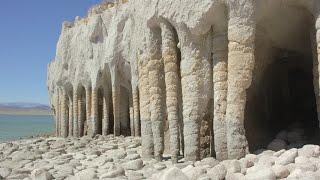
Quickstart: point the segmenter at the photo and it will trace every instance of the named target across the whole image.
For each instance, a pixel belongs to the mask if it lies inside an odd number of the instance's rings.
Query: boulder
[[[253,173],[247,174],[245,177],[246,180],[276,180],[276,175],[272,169],[270,168],[266,168],[262,169]]]
[[[241,172],[241,165],[239,161],[237,160],[224,160],[226,161],[222,161],[221,164],[223,164],[226,168],[228,173],[236,173]]]
[[[299,179],[303,178],[304,174],[302,170],[300,169],[296,169],[294,170],[293,170],[287,178],[288,179]]]
[[[265,166],[270,166],[274,165],[276,160],[277,160],[277,157],[275,157],[271,155],[261,155],[259,159],[258,163],[255,164]]]
[[[200,161],[195,162],[195,166],[204,166],[209,165],[207,166],[213,167],[217,165],[218,163],[219,165],[219,161],[212,157],[207,157],[209,158],[205,158]]]
[[[313,157],[319,157],[320,153],[320,146],[318,145],[304,145],[303,147],[298,150],[298,154],[299,156],[310,157],[308,158]]]
[[[275,160],[275,164],[282,165],[286,165],[291,163],[294,162],[295,159],[298,155],[298,150],[296,148],[292,148],[294,149],[291,149],[287,151],[280,155],[276,161]]]
[[[193,167],[189,168],[187,167],[183,169],[182,168],[182,172],[186,174],[189,178],[191,180],[197,180],[199,177],[207,172],[205,168],[201,167]]]
[[[125,173],[124,169],[121,167],[119,167],[113,166],[109,168],[108,172],[101,175],[100,178],[100,179],[109,178],[113,178],[124,175]]]
[[[281,179],[286,178],[290,173],[290,172],[285,166],[281,165],[274,165],[273,167],[272,165],[272,170],[273,170],[276,176],[276,178]]]
[[[125,159],[130,160],[135,160],[141,158],[139,154],[128,154],[125,158]]]
[[[10,175],[12,170],[9,168],[7,168],[3,167],[5,168],[0,168],[0,176],[4,178],[5,178]]]
[[[31,179],[34,180],[52,180],[53,178],[51,174],[47,171],[43,169],[34,169],[31,173]]]
[[[167,166],[165,164],[161,163],[157,163],[152,166],[157,170],[161,170],[166,168]]]
[[[174,167],[170,168],[164,172],[161,176],[159,180],[189,180],[189,177],[185,174],[178,168],[177,167]]]
[[[124,164],[123,163],[123,168],[126,170],[138,170],[142,168],[143,166],[143,161],[140,159],[135,159],[137,160],[133,160],[128,162]]]
[[[275,151],[278,151],[282,149],[286,149],[287,148],[287,144],[286,141],[285,141],[281,139],[274,139],[273,141],[268,144],[267,149]]]
[[[245,176],[243,174],[239,173],[229,173],[229,171],[226,175],[225,180],[245,180]]]
[[[220,164],[219,164],[215,166],[214,167],[207,171],[207,175],[213,180],[221,180],[225,179],[227,172],[227,170],[224,165]]]
[[[90,168],[91,169],[86,169],[79,172],[75,174],[75,176],[77,179],[78,180],[86,180],[93,179],[97,178],[97,175],[94,169]]]

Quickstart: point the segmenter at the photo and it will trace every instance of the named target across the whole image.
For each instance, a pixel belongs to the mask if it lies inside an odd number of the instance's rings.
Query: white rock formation
[[[129,135],[142,137],[142,157],[146,159],[155,157],[158,161],[162,159],[165,152],[171,154],[173,162],[178,162],[178,156],[183,154],[186,161],[196,161],[206,156],[215,155],[218,160],[239,159],[249,153],[249,148],[256,149],[266,146],[266,133],[273,132],[278,122],[283,126],[289,120],[300,116],[284,114],[288,112],[299,112],[285,109],[286,105],[274,108],[272,103],[277,103],[278,97],[269,88],[284,87],[279,92],[289,92],[284,90],[289,81],[286,72],[295,68],[305,69],[313,75],[311,79],[312,92],[305,94],[316,95],[308,104],[314,101],[314,114],[320,113],[319,82],[317,46],[320,42],[320,0],[189,0],[184,1],[164,0],[133,0],[114,3],[102,3],[91,8],[85,18],[76,17],[74,22],[63,22],[55,58],[48,66],[47,84],[50,96],[51,106],[56,118],[56,135],[64,137],[89,135],[94,138],[97,134]],[[277,159],[276,164],[285,165],[292,162],[299,152],[295,152],[292,156],[286,152]],[[275,151],[286,147],[284,140],[270,145]],[[286,67],[272,65],[289,60],[293,65]],[[287,133],[285,138],[300,143],[293,133]],[[319,150],[311,152],[307,149],[300,152],[309,156],[317,155]],[[290,102],[286,93],[282,102]],[[266,170],[260,173],[273,178]],[[104,177],[112,177],[113,173],[108,173]],[[277,109],[284,109],[280,116]],[[313,124],[307,125],[311,128],[317,127]],[[301,57],[302,61],[296,61],[297,57]],[[230,173],[228,177],[238,177]],[[308,112],[302,108],[301,112]],[[114,173],[120,172],[117,168]],[[133,168],[141,168],[140,165]]]

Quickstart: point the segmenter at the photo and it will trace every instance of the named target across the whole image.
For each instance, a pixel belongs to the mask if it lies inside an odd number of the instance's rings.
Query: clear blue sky
[[[46,83],[46,76],[47,64],[54,58],[56,45],[61,29],[61,25],[64,20],[73,21],[76,15],[83,16],[85,15],[89,7],[101,1],[99,0],[1,0],[0,9],[0,15],[1,19],[0,26],[0,102],[31,102],[48,104],[48,99]]]

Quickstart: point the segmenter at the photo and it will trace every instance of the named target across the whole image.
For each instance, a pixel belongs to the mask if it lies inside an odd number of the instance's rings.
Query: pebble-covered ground
[[[166,180],[213,180],[224,179],[228,180],[255,179],[263,180],[284,179],[297,179],[316,180],[320,179],[320,147],[317,145],[306,145],[298,149],[294,148],[287,150],[282,150],[276,151],[266,150],[257,155],[249,153],[246,157],[239,160],[227,160],[220,162],[213,158],[206,158],[200,161],[194,163],[190,162],[184,162],[182,158],[177,165],[173,165],[168,157],[166,161],[160,162],[153,160],[141,160],[141,143],[140,138],[129,137],[98,136],[94,138],[84,137],[79,139],[73,138],[69,138],[65,139],[53,137],[28,139],[4,143],[0,143],[0,179],[22,179],[26,180],[33,179],[41,180],[52,179],[78,179],[82,180],[101,179],[143,179]]]

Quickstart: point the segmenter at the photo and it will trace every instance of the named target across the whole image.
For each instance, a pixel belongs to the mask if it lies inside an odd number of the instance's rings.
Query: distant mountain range
[[[51,113],[50,107],[47,105],[36,103],[29,103],[19,102],[16,102],[12,103],[0,103],[0,114],[8,114],[27,115],[47,115]]]

